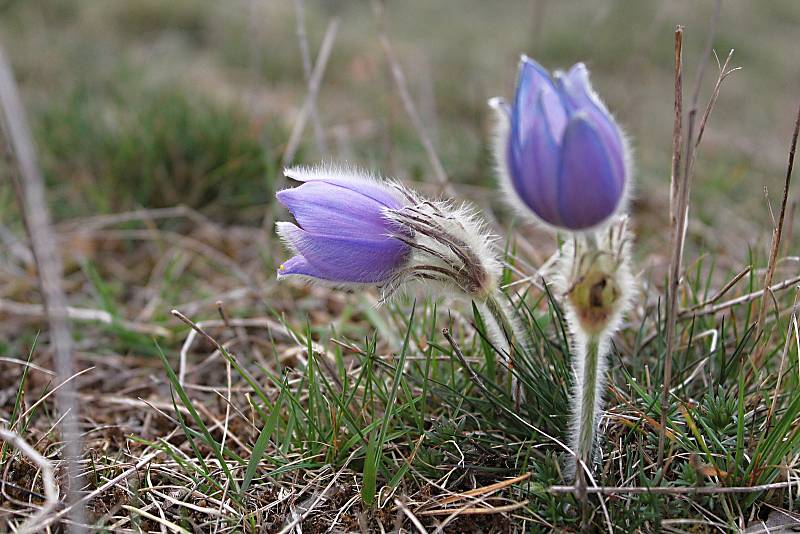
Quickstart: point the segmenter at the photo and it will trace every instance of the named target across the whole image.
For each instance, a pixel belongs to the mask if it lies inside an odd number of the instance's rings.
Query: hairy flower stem
[[[577,443],[575,452],[578,461],[583,462],[591,468],[593,456],[596,424],[600,414],[602,381],[598,380],[599,376],[600,350],[600,341],[597,335],[593,335],[588,338],[584,347],[584,354],[576,356],[582,359],[583,367],[575,370],[580,382],[580,402],[575,415],[577,419],[576,430]],[[578,470],[583,469],[578,464]]]
[[[612,338],[619,328],[625,312],[630,306],[635,286],[631,271],[629,244],[630,239],[624,217],[602,232],[589,236],[583,236],[566,245],[559,262],[557,282],[563,295],[563,304],[572,342],[572,358],[573,377],[570,430],[572,450],[576,458],[565,466],[569,475],[580,485],[584,468],[591,471],[594,463],[598,430],[603,403],[603,393],[606,376],[607,358]]]

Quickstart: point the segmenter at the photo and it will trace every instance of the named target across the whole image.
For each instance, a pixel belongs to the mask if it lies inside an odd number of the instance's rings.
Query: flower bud
[[[411,247],[390,235],[398,232],[393,222],[385,216],[384,210],[401,208],[405,201],[404,195],[389,185],[357,172],[330,169],[295,168],[286,171],[287,177],[303,182],[302,186],[277,192],[277,198],[293,214],[299,225],[286,222],[277,222],[277,232],[288,247],[295,255],[278,268],[278,277],[299,276],[336,286],[385,284],[408,264]]]
[[[397,183],[377,180],[355,171],[298,168],[285,171],[287,176],[304,183],[299,187],[278,192],[277,198],[294,216],[300,226],[286,222],[277,223],[277,232],[295,255],[278,268],[278,278],[293,276],[338,287],[376,286],[383,290],[382,300],[386,300],[399,289],[413,282],[433,285],[438,292],[447,291],[471,298],[484,299],[495,289],[501,268],[484,225],[469,208],[444,201],[429,201]]]
[[[575,231],[587,230],[601,225],[622,209],[626,200],[630,174],[627,144],[618,126],[591,86],[587,68],[581,63],[576,64],[566,73],[556,71],[553,77],[535,61],[523,56],[520,66],[515,98],[511,107],[495,97],[489,103],[497,112],[499,123],[495,149],[495,155],[506,192],[514,204],[549,226]]]

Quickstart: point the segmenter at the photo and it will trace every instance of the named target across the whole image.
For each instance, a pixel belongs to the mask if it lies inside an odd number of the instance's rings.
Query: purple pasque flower
[[[283,222],[276,223],[278,234],[295,255],[278,268],[278,277],[299,276],[338,286],[366,284],[380,286],[392,279],[406,264],[410,258],[410,246],[392,235],[398,233],[397,224],[384,215],[387,210],[402,209],[405,200],[401,192],[364,174],[349,170],[301,167],[285,170],[285,176],[304,183],[298,187],[279,191],[276,196],[295,218],[298,224]]]
[[[495,151],[497,160],[511,197],[547,225],[575,231],[586,230],[602,224],[621,209],[626,199],[630,177],[626,142],[618,126],[590,85],[588,71],[584,64],[578,62],[567,73],[556,71],[553,77],[537,62],[523,56],[520,66],[515,98],[510,107],[497,98],[489,102],[498,112],[501,121]]]

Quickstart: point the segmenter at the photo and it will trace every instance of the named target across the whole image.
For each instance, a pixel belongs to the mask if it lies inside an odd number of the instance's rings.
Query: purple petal
[[[291,189],[282,190],[275,195],[281,203],[286,206],[303,229],[313,234],[330,235],[368,239],[379,239],[390,231],[391,223],[383,217],[382,211],[385,205],[359,192],[326,182],[312,181]]]
[[[559,182],[559,208],[562,224],[572,230],[588,229],[601,223],[616,211],[624,192],[624,176],[616,173],[600,133],[591,116],[579,113],[570,121],[565,132]]]
[[[584,63],[577,63],[571,67],[567,73],[559,75],[559,83],[571,104],[577,108],[583,108],[589,105],[597,108],[603,112],[608,113],[605,106],[596,94],[589,79],[589,73]]]
[[[517,107],[512,115],[512,132],[509,147],[509,155],[512,183],[516,191],[524,203],[540,218],[550,224],[557,225],[561,223],[558,206],[558,182],[559,148],[549,131],[547,121],[541,120],[532,122],[526,135],[522,135],[520,121],[517,116]],[[543,116],[545,105],[545,98],[543,93],[528,113]]]
[[[292,179],[303,182],[322,182],[358,192],[391,209],[399,209],[406,203],[401,194],[387,186],[378,182],[371,177],[355,171],[332,168],[317,168],[295,167],[284,171],[285,175]]]
[[[335,283],[364,283],[377,284],[385,282],[399,269],[404,265],[409,253],[409,247],[400,241],[387,237],[379,239],[359,239],[311,234],[290,223],[278,223],[278,233],[303,260],[293,258],[279,269],[279,275],[304,274]]]
[[[541,65],[526,56],[521,62],[516,94],[514,104],[514,110],[519,116],[519,130],[523,136],[530,131],[534,123],[544,119],[547,123],[548,130],[554,141],[559,145],[567,120],[567,115],[559,95],[548,73]],[[543,104],[540,109],[537,103],[541,99]],[[523,144],[525,139],[520,139]]]
[[[321,273],[312,267],[304,257],[298,255],[291,258],[279,266],[277,273],[278,278],[289,275],[302,275],[317,278],[321,278]]]
[[[624,174],[625,170],[624,161],[624,147],[620,131],[607,109],[593,89],[590,82],[588,70],[583,63],[576,63],[567,74],[559,77],[558,83],[566,98],[577,111],[582,111],[591,117],[600,135],[610,157],[615,173]]]

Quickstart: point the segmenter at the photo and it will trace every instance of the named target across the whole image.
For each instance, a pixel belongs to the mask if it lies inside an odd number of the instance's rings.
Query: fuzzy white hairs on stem
[[[572,341],[573,365],[573,383],[571,399],[572,416],[570,426],[571,445],[579,460],[590,466],[594,463],[598,429],[603,407],[603,394],[606,382],[607,358],[613,335],[617,332],[634,295],[636,284],[631,272],[630,235],[627,225],[627,217],[623,216],[603,230],[587,235],[576,235],[563,246],[557,266],[555,281],[563,302]],[[571,461],[565,466],[570,477],[575,475],[576,462]]]

